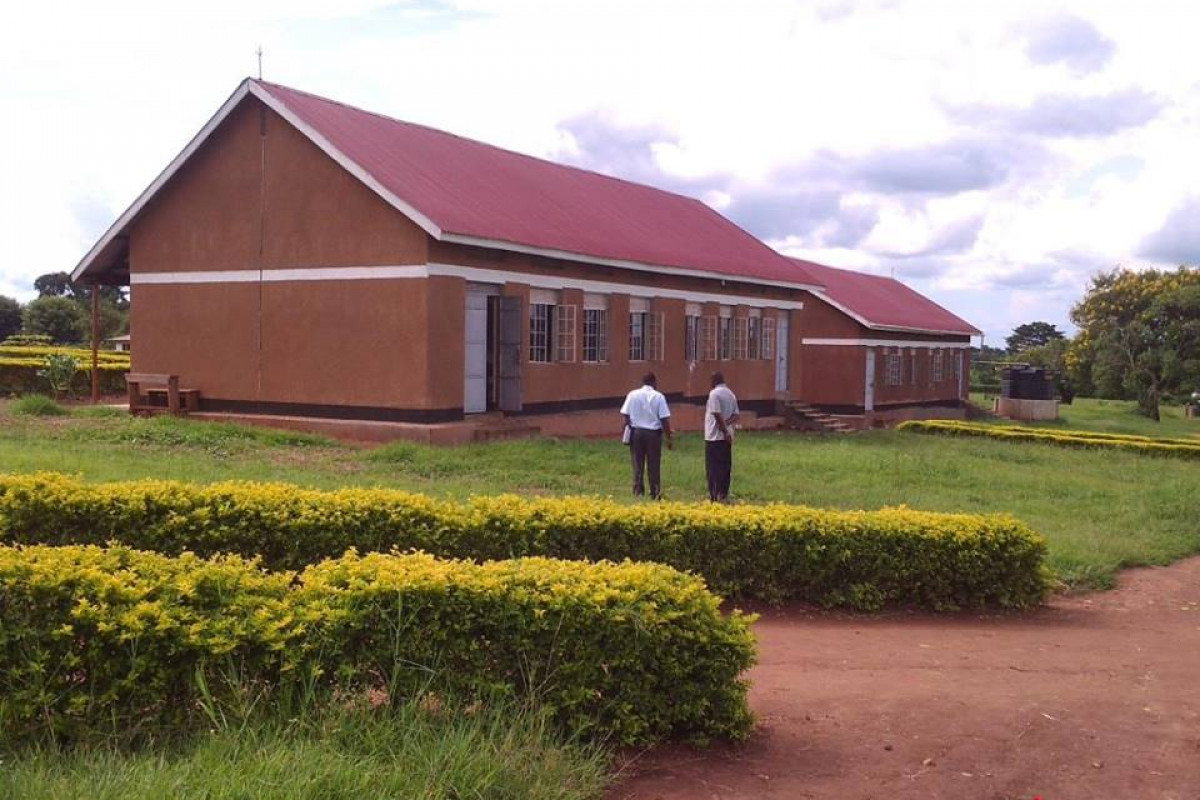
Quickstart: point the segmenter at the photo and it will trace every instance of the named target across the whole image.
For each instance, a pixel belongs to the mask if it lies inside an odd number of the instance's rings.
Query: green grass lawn
[[[879,431],[838,437],[776,433],[744,434],[735,447],[734,495],[739,502],[775,501],[851,509],[904,505],[919,509],[960,512],[1011,512],[1047,536],[1051,564],[1063,581],[1075,588],[1106,587],[1121,566],[1167,563],[1200,551],[1200,464],[1126,453],[1073,450],[1046,446]],[[457,498],[486,493],[579,494],[628,498],[628,450],[617,441],[533,439],[457,448],[431,448],[403,442],[368,450],[286,432],[158,418],[132,420],[122,414],[86,413],[64,418],[11,417],[0,414],[0,470],[11,472],[49,470],[77,474],[95,482],[150,477],[209,482],[233,479],[283,481],[322,489],[351,485],[387,486]],[[675,500],[701,500],[705,497],[702,442],[697,436],[682,436],[675,450],[664,454],[663,477],[666,495]],[[1082,402],[1077,408],[1102,419],[1104,407]]]

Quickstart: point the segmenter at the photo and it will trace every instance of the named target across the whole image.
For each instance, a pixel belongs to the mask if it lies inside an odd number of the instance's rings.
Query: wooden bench
[[[165,412],[174,415],[199,411],[199,390],[179,387],[179,379],[178,375],[129,373],[125,377],[128,391],[129,409],[131,414],[152,414]]]

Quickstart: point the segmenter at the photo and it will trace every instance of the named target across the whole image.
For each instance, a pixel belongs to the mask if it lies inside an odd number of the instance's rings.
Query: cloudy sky
[[[0,29],[0,224],[3,234],[0,293],[28,298],[35,275],[72,268],[90,245],[193,135],[255,64],[255,47],[265,48],[263,77],[404,119],[696,196],[786,253],[904,279],[981,327],[994,342],[1019,323],[1041,318],[1066,327],[1068,310],[1094,272],[1114,266],[1200,264],[1200,7],[1167,0],[1065,2],[880,0],[615,0],[207,1],[206,3],[115,2],[21,4]]]

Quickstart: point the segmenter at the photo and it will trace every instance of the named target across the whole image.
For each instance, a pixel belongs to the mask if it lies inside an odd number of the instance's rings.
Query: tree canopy
[[[66,297],[44,296],[31,301],[23,310],[23,329],[26,333],[48,335],[57,344],[71,344],[80,343],[88,339],[89,325],[88,316],[80,304]]]
[[[1009,353],[1015,355],[1021,354],[1030,349],[1044,347],[1053,341],[1065,339],[1065,334],[1054,325],[1043,321],[1035,321],[1017,326],[1011,335],[1006,338],[1006,345]]]
[[[1200,269],[1181,267],[1173,271],[1116,269],[1095,276],[1083,299],[1072,308],[1071,319],[1081,329],[1067,356],[1070,368],[1086,375],[1101,394],[1124,392],[1137,398],[1140,411],[1154,419],[1159,419],[1159,402],[1164,394],[1187,394],[1200,388]]]
[[[41,275],[34,280],[34,288],[41,297],[65,297],[81,303],[90,303],[90,287],[72,280],[70,274],[63,272],[55,272]],[[112,304],[119,312],[128,310],[128,295],[123,287],[103,286],[100,290],[101,301]]]
[[[22,327],[22,313],[20,303],[15,299],[5,296],[0,296],[0,341],[19,332]]]

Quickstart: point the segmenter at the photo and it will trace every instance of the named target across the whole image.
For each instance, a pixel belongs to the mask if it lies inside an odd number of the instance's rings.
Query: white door
[[[777,324],[776,361],[775,388],[776,392],[784,392],[788,390],[789,334],[789,321],[788,312],[784,312],[779,317]]]
[[[488,326],[487,311],[488,297],[485,293],[468,290],[466,294],[464,388],[464,413],[479,413],[487,410],[487,332]]]

